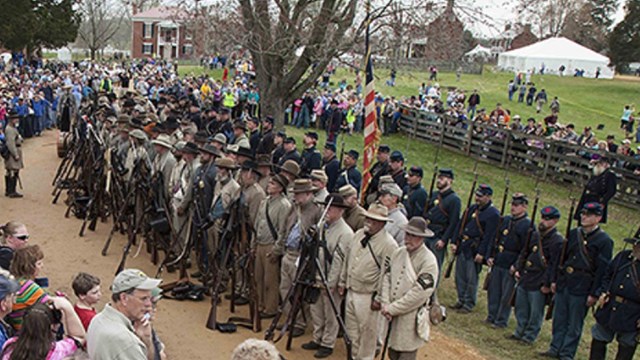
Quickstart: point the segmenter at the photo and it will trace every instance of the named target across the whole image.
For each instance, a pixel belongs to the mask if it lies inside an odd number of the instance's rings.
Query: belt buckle
[[[575,271],[574,270],[571,266],[568,266],[565,270],[566,273],[571,274]]]
[[[504,246],[502,245],[501,244],[498,248],[498,249],[501,254],[504,250]]]
[[[466,240],[464,241],[469,240],[469,236],[467,235],[463,235],[463,240]]]
[[[526,266],[528,267],[532,267],[533,263],[530,261],[526,261]]]

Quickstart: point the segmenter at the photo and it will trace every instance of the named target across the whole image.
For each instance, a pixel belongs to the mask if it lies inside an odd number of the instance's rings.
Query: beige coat
[[[365,216],[366,210],[359,205],[357,205],[354,207],[346,210],[344,214],[344,218],[347,223],[352,229],[355,232],[360,229],[364,227]]]
[[[152,169],[154,174],[162,173],[163,183],[165,190],[166,195],[171,196],[171,178],[172,172],[176,164],[176,160],[174,156],[170,151],[167,151],[163,154],[157,154],[154,159]]]
[[[5,130],[6,145],[10,153],[9,158],[5,160],[5,170],[19,170],[25,167],[24,166],[22,152],[21,145],[22,147],[23,140],[18,131],[14,126],[8,125]]]
[[[286,223],[289,215],[292,209],[292,205],[284,194],[281,194],[274,197],[273,196],[269,196],[262,201],[256,214],[254,228],[257,236],[253,237],[252,246],[254,249],[257,244],[275,244],[280,237],[284,236],[286,229]],[[268,224],[266,212],[268,203],[269,207],[269,217],[276,233],[277,238],[273,238],[271,231]]]
[[[408,253],[406,247],[401,247],[396,250],[391,257],[382,280],[382,292],[381,301],[393,318],[392,329],[389,342],[389,347],[397,351],[413,351],[418,349],[426,342],[418,336],[416,324],[416,316],[419,308],[426,305],[435,288],[435,282],[438,278],[438,270],[437,261],[432,252],[423,245],[412,253]]]
[[[331,255],[332,261],[325,264],[325,258],[324,253],[321,249],[318,255],[319,263],[323,266],[322,270],[326,277],[329,288],[333,290],[337,287],[338,282],[347,253],[348,255],[349,246],[352,241],[354,233],[350,227],[346,223],[343,218],[339,219],[325,228],[323,223],[321,227],[321,240],[326,241],[326,248]],[[320,280],[319,274],[317,279]]]
[[[255,222],[257,213],[261,203],[265,199],[266,195],[263,189],[256,183],[250,186],[242,188],[242,192],[244,199],[244,203],[246,207],[249,221],[252,226]]]

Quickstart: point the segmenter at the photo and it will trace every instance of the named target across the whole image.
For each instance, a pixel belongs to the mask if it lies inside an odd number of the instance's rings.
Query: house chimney
[[[448,10],[452,10],[453,9],[455,0],[447,0],[447,8]]]
[[[522,32],[526,32],[530,33],[531,31],[531,24],[525,24],[524,27],[524,31]]]
[[[511,24],[508,23],[506,24],[505,25],[504,31],[506,32],[510,30],[511,30],[512,27]]]
[[[138,12],[138,8],[136,3],[134,2],[132,2],[132,15],[136,15]]]

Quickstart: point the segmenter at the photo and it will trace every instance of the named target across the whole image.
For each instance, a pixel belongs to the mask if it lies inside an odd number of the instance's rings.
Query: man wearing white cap
[[[166,196],[170,196],[170,186],[171,174],[176,164],[176,160],[171,151],[173,146],[168,135],[164,134],[160,134],[156,139],[151,141],[154,147],[156,154],[153,161],[152,170],[154,176],[162,176],[163,184]]]
[[[149,317],[152,310],[152,290],[160,284],[161,280],[150,278],[140,270],[134,269],[125,269],[117,275],[111,287],[112,292],[111,303],[106,305],[103,311],[94,317],[89,327],[87,335],[87,347],[90,358],[94,360],[110,360],[122,359],[151,360],[155,357],[152,339],[152,332]]]

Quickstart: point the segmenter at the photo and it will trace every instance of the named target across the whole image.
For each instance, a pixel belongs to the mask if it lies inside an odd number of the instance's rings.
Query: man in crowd
[[[607,220],[608,206],[608,202],[615,196],[617,189],[617,178],[610,168],[610,159],[605,157],[598,157],[592,161],[593,163],[593,175],[586,184],[579,202],[578,205],[578,209],[574,215],[574,219],[581,220],[581,210],[586,203],[592,202],[596,202],[601,204],[603,208],[603,213],[601,217],[601,223],[606,224]]]
[[[322,166],[327,176],[327,189],[329,192],[336,191],[335,185],[339,175],[340,169],[340,163],[336,156],[336,144],[329,142],[327,142],[324,147],[323,153]]]
[[[407,217],[411,218],[415,216],[424,216],[424,209],[427,203],[428,195],[426,190],[421,182],[423,178],[423,169],[418,166],[412,166],[409,171],[407,181],[407,186],[405,198],[403,202],[405,208],[407,212]]]
[[[318,202],[323,202],[329,194],[326,188],[326,186],[328,179],[324,171],[320,169],[316,169],[311,171],[309,178],[311,179],[313,187],[317,190],[314,191],[314,201]]]
[[[159,285],[162,280],[150,278],[140,270],[134,269],[125,269],[116,276],[111,287],[112,294],[111,303],[106,305],[103,311],[94,317],[87,332],[87,349],[91,359],[100,360],[132,359],[141,360],[154,360],[155,356],[151,333],[151,325],[148,315],[151,311],[152,303],[151,291]]]
[[[278,164],[281,166],[288,160],[292,160],[298,164],[300,164],[302,159],[296,148],[296,140],[292,137],[288,137],[283,142],[285,151],[280,159]]]
[[[389,173],[392,177],[395,182],[404,192],[406,187],[407,177],[404,166],[404,158],[403,154],[399,151],[393,151],[390,156],[389,169],[390,167]]]
[[[318,139],[318,134],[314,132],[308,132],[304,134],[303,142],[305,147],[302,152],[300,165],[301,169],[301,177],[308,177],[313,169],[320,169],[322,165],[322,157],[320,153],[316,148],[316,146]]]
[[[339,193],[343,198],[348,207],[347,208],[344,213],[344,217],[347,224],[351,227],[354,232],[364,227],[366,210],[358,204],[358,195],[356,190],[353,186],[349,185],[345,185],[339,189]]]
[[[461,208],[461,201],[459,197],[452,188],[454,177],[454,172],[450,169],[443,168],[439,170],[438,176],[435,183],[437,190],[433,194],[429,202],[426,219],[434,235],[425,239],[426,246],[434,253],[438,262],[438,268],[442,270],[446,249],[448,244],[456,240],[456,229],[459,220]]]
[[[349,150],[345,155],[343,162],[343,167],[340,172],[335,185],[336,188],[339,189],[346,185],[350,185],[353,186],[359,195],[362,183],[362,176],[360,172],[357,168],[357,162],[359,157],[359,153],[354,150]]]
[[[367,188],[365,195],[365,206],[371,205],[378,197],[377,193],[379,186],[379,180],[381,176],[388,174],[389,170],[389,166],[390,146],[382,144],[378,148],[377,155],[376,153],[377,161],[372,166],[370,172],[371,176],[371,180]]]
[[[396,241],[399,247],[400,246],[404,245],[404,240],[405,236],[404,227],[408,221],[404,208],[399,206],[400,199],[402,198],[402,192],[395,182],[391,184],[383,184],[378,192],[380,194],[377,201],[388,208],[390,221],[385,225],[385,229]]]

